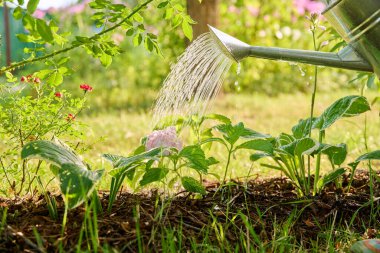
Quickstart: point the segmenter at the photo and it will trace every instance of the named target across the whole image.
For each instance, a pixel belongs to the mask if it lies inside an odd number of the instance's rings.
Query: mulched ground
[[[119,196],[111,213],[99,214],[98,221],[100,244],[106,244],[125,252],[136,252],[138,243],[135,236],[140,233],[144,249],[158,252],[162,251],[160,235],[164,229],[169,227],[182,230],[184,250],[189,249],[191,240],[201,243],[204,235],[204,231],[209,228],[213,218],[224,224],[230,219],[240,212],[245,214],[250,219],[256,233],[264,243],[270,241],[273,235],[274,223],[280,224],[288,219],[295,210],[303,210],[301,214],[290,229],[290,233],[298,240],[302,240],[304,246],[312,240],[316,240],[321,231],[320,227],[328,228],[333,220],[338,224],[348,224],[356,214],[350,230],[366,237],[375,237],[379,235],[376,229],[379,225],[379,219],[370,221],[370,190],[368,182],[368,175],[364,172],[358,172],[352,185],[350,192],[346,193],[330,184],[319,196],[301,202],[295,194],[294,188],[289,181],[283,178],[278,178],[263,180],[256,179],[247,183],[237,182],[232,182],[215,193],[217,185],[209,184],[207,188],[209,192],[204,198],[195,198],[193,194],[183,193],[169,200],[164,200],[165,206],[161,216],[159,214],[163,204],[158,192],[142,195],[135,195],[123,192]],[[63,212],[62,200],[58,197],[60,217],[57,222],[50,218],[43,197],[18,200],[0,199],[0,208],[8,208],[7,224],[0,235],[0,252],[39,252],[39,248],[33,233],[33,226],[37,229],[43,239],[43,245],[48,253],[57,251],[58,240],[62,240],[66,252],[75,251],[84,215],[84,208],[78,208],[69,212],[67,226],[64,237],[60,239],[61,223]],[[234,221],[235,229],[227,229],[225,237],[231,245],[239,241],[242,231],[247,231],[241,218],[237,216]],[[103,192],[101,196],[102,204],[105,211],[108,201],[107,193]],[[377,181],[373,190],[374,196],[380,196],[380,185]],[[212,242],[217,237],[213,229],[209,229],[209,236]],[[343,179],[343,187],[347,187],[348,175]],[[378,197],[374,205],[378,207],[380,201]],[[141,231],[136,229],[136,219]],[[138,213],[139,219],[134,214]]]

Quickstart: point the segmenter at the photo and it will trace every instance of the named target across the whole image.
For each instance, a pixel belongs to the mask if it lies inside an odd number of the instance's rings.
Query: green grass
[[[276,136],[282,132],[290,133],[292,127],[302,118],[308,118],[310,111],[310,94],[297,93],[271,97],[261,94],[220,94],[209,110],[210,113],[221,113],[231,118],[234,123],[243,122],[248,127],[260,132]],[[100,155],[104,153],[127,155],[139,144],[140,139],[151,132],[151,113],[139,113],[120,110],[113,110],[108,113],[102,112],[98,114],[90,110],[89,115],[79,118],[87,124],[91,130],[87,142],[91,144],[91,149],[84,154],[85,159],[98,167],[109,165],[101,159]],[[326,133],[326,142],[334,144],[347,143],[349,152],[345,163],[351,162],[365,152],[364,137],[364,116],[346,118],[337,122]],[[246,177],[249,173],[252,177],[257,174],[261,177],[276,176],[277,172],[262,167],[257,163],[252,164],[249,159],[250,152],[241,151],[232,160],[230,169],[232,178]],[[378,149],[380,131],[378,110],[376,104],[371,111],[367,113],[368,143],[369,150]],[[315,106],[315,115],[320,115],[322,111],[340,97],[359,93],[354,90],[345,90],[340,92],[330,93],[318,93]],[[214,167],[211,171],[222,176],[226,158],[226,153],[223,147],[215,145],[209,153],[222,162]],[[367,92],[369,103],[377,96],[377,92]],[[186,134],[181,136],[186,144],[188,139]],[[105,140],[98,140],[103,136]],[[326,162],[321,165],[328,165]]]

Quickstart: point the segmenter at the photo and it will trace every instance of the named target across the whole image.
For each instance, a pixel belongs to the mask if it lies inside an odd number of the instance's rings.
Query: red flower
[[[57,92],[53,95],[55,95],[55,97],[60,98],[62,98],[63,94],[61,92]]]
[[[23,76],[22,76],[20,80],[22,82],[26,82],[27,81],[27,77]]]
[[[67,121],[71,121],[75,120],[75,115],[74,115],[70,113],[69,113],[66,119]]]
[[[84,90],[86,92],[91,92],[93,89],[90,85],[86,84],[81,84],[80,87],[80,89]]]
[[[36,77],[35,79],[34,77],[34,83],[39,84],[37,83],[41,83],[41,82],[40,78]]]

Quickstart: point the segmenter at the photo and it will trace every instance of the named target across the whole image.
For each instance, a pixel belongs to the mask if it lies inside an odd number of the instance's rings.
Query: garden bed
[[[163,200],[156,191],[143,195],[137,195],[124,192],[119,195],[111,213],[98,214],[97,221],[100,245],[107,245],[122,251],[137,252],[139,247],[145,251],[167,251],[167,247],[173,244],[177,250],[194,249],[209,251],[223,245],[227,248],[243,250],[242,238],[253,245],[247,247],[263,247],[278,239],[276,233],[286,233],[294,244],[307,248],[313,248],[313,242],[330,239],[336,242],[335,247],[348,247],[337,239],[342,228],[350,224],[350,232],[364,238],[376,237],[379,220],[371,216],[370,193],[368,174],[360,171],[356,176],[349,192],[344,192],[331,184],[317,197],[303,200],[298,198],[291,183],[282,177],[264,180],[257,179],[247,182],[232,182],[216,191],[218,185],[209,184],[207,195],[202,198],[195,198],[192,194],[182,193],[173,198]],[[14,200],[0,199],[0,207],[8,209],[7,221],[0,238],[0,252],[35,251],[57,251],[58,242],[63,241],[62,245],[65,251],[75,251],[77,246],[85,209],[81,207],[68,212],[68,221],[64,235],[61,239],[61,222],[64,211],[62,200],[58,199],[59,220],[55,221],[50,218],[43,196],[25,199]],[[102,192],[101,201],[105,211],[107,205],[108,193]],[[376,183],[372,189],[374,196],[380,196],[380,184]],[[347,187],[349,176],[344,176],[343,187]],[[39,245],[36,235],[33,231],[34,226],[41,238]],[[379,197],[374,202],[378,207]],[[85,237],[82,246],[86,245]]]

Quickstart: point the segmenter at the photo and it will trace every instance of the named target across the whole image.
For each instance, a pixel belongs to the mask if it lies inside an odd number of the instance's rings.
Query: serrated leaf
[[[60,85],[63,81],[63,75],[57,70],[55,71],[53,71],[46,80],[47,83],[51,85],[56,86]]]
[[[168,1],[163,1],[165,2],[161,2],[157,7],[158,8],[163,8],[170,2]]]
[[[16,20],[20,20],[23,16],[23,9],[19,6],[15,8],[13,12],[13,16]]]
[[[112,61],[112,56],[111,56],[107,54],[103,53],[100,58],[99,58],[102,65],[107,68],[107,67],[111,65]]]
[[[44,20],[38,19],[37,20],[37,30],[40,35],[46,42],[50,42],[54,39],[53,36],[51,29],[45,22]]]
[[[196,145],[191,145],[193,146],[187,146],[182,149],[179,154],[180,157],[185,157],[188,161],[187,166],[196,170],[203,173],[207,174],[208,170],[208,162],[203,151],[200,147]]]
[[[37,8],[38,4],[39,4],[39,0],[29,0],[27,6],[27,11],[31,14],[33,14]]]
[[[140,182],[140,186],[144,186],[153,182],[157,182],[165,178],[168,173],[168,169],[166,168],[153,168],[146,170],[146,171],[141,181]]]
[[[203,195],[207,194],[206,193],[206,191],[202,184],[197,180],[191,177],[186,176],[181,178],[181,182],[183,186],[187,191],[195,193],[199,193]]]
[[[182,22],[182,29],[184,33],[185,37],[186,36],[191,42],[193,38],[193,31],[192,26],[187,22],[188,21],[184,19]]]

